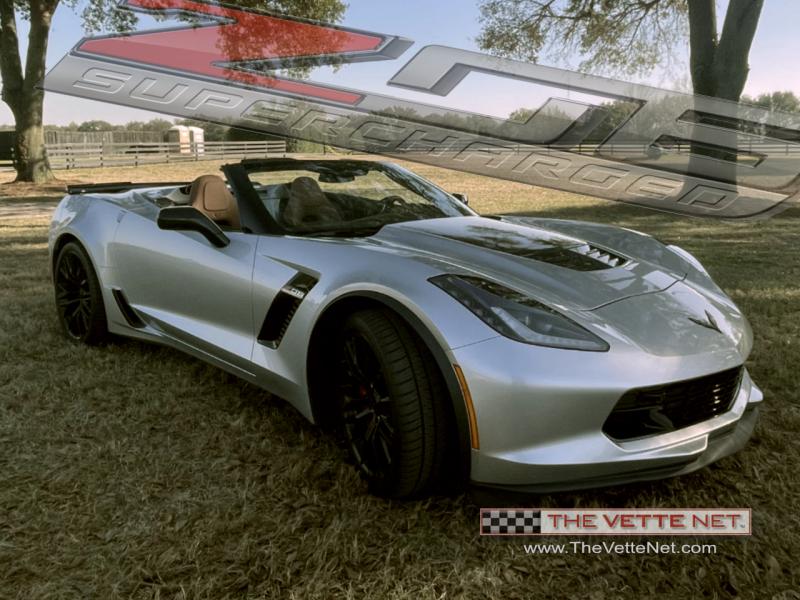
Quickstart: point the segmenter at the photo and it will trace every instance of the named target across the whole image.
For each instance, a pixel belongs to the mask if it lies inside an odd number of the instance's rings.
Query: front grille
[[[652,387],[635,389],[626,392],[618,402],[603,426],[603,432],[614,440],[627,440],[669,432],[696,424],[727,412],[733,403],[739,389],[743,372],[742,366],[698,378]]]

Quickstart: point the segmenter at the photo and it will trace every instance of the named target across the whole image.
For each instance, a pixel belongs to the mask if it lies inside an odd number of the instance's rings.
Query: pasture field
[[[753,507],[753,537],[704,539],[699,542],[716,544],[716,554],[526,554],[522,543],[536,540],[480,538],[477,507],[468,495],[402,503],[373,498],[334,442],[304,420],[287,404],[210,366],[167,349],[125,340],[96,350],[70,345],[59,332],[48,271],[46,239],[50,214],[64,184],[42,187],[0,184],[0,598],[212,598],[526,599],[705,598],[800,599],[800,394],[800,208],[764,222],[732,223],[690,219],[486,178],[411,165],[450,191],[467,193],[476,210],[602,221],[644,231],[693,252],[749,317],[755,333],[755,349],[747,365],[766,397],[756,435],[744,451],[696,474],[660,482],[531,498],[532,507]],[[186,180],[217,169],[218,163],[202,162],[144,168],[92,169],[58,172],[63,181]],[[0,182],[11,180],[11,173],[0,173]]]

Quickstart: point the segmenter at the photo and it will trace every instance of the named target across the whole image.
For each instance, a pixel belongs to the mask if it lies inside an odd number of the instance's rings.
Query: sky
[[[416,42],[403,56],[408,59],[421,47],[428,44],[440,44],[477,51],[475,39],[480,31],[476,0],[348,0],[348,8],[343,25],[376,32],[401,35]],[[750,95],[779,90],[791,90],[800,95],[800,75],[796,57],[800,56],[800,37],[797,33],[797,25],[800,21],[800,0],[766,0],[750,57],[751,70],[745,92]],[[496,77],[472,73],[447,99],[447,106],[494,116],[504,117],[524,104],[520,94],[531,94],[522,82],[501,81]],[[348,87],[436,104],[431,96],[389,87],[384,84],[402,64],[402,60],[393,62],[363,63],[344,67],[337,72],[324,68],[315,70],[311,79],[324,83],[344,83]],[[64,124],[99,118],[116,124],[132,120],[148,120],[162,115],[49,93],[45,101],[45,123]],[[48,54],[48,68],[52,66],[84,36],[81,21],[68,7],[60,6],[55,15]],[[650,76],[626,79],[667,88],[686,86],[686,80],[675,83],[673,74],[657,68]],[[142,16],[138,29],[169,27],[167,22],[157,23]],[[13,122],[10,110],[0,103],[0,124]],[[593,97],[562,92],[559,97],[592,101]],[[727,0],[718,0],[720,25],[727,7]],[[27,36],[25,24],[20,22],[20,38]],[[551,64],[544,58],[540,64]]]

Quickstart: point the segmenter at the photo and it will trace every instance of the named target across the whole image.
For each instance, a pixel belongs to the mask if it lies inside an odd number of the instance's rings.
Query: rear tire
[[[58,255],[54,267],[54,282],[57,313],[64,333],[74,342],[89,345],[96,345],[106,342],[110,336],[107,326],[107,319],[100,285],[88,254],[77,242],[69,242],[63,246]]]
[[[446,394],[442,378],[427,348],[402,320],[388,310],[370,309],[355,313],[348,317],[340,330],[334,367],[338,406],[339,428],[352,457],[373,493],[392,498],[410,498],[423,496],[432,492],[442,480],[450,439],[450,428],[448,414],[445,408]]]

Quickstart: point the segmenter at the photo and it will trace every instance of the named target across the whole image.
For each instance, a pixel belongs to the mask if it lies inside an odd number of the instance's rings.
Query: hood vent
[[[588,244],[586,244],[572,250],[583,255],[607,265],[607,267],[612,268],[622,266],[628,262],[626,258],[615,254],[607,250]]]
[[[585,244],[577,247],[556,247],[531,250],[518,255],[577,271],[592,271],[618,267],[623,265],[628,261],[620,256],[613,254],[608,251],[589,244]]]
[[[577,271],[593,271],[620,267],[627,263],[628,259],[593,244],[577,242],[573,239],[557,239],[553,237],[539,240],[534,237],[524,235],[517,231],[496,231],[485,227],[483,228],[473,228],[473,235],[454,235],[438,234],[444,237],[491,250],[534,260]]]

